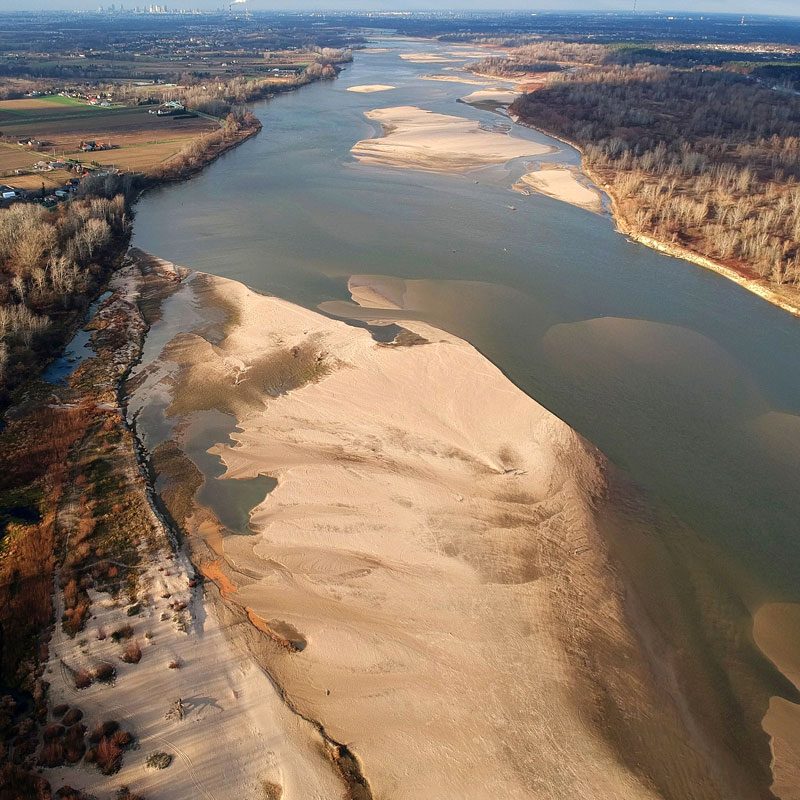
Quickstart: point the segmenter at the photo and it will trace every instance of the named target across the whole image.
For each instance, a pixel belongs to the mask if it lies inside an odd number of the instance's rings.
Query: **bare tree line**
[[[25,378],[32,363],[52,339],[54,319],[56,327],[84,305],[86,292],[98,283],[105,269],[100,264],[117,238],[127,234],[130,225],[125,196],[119,193],[110,197],[100,196],[76,200],[51,212],[36,204],[18,203],[0,211],[0,382],[3,390],[9,390]],[[99,187],[104,181],[94,180]]]
[[[557,76],[548,85],[519,99],[511,109],[528,122],[577,143],[584,152],[586,166],[610,186],[620,212],[634,231],[692,249],[703,255],[752,272],[776,284],[800,285],[800,97],[779,94],[747,78],[721,71],[681,71],[649,65],[577,69]]]

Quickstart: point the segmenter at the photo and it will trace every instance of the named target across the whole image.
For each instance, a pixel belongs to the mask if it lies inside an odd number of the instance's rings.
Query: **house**
[[[111,145],[107,143],[87,140],[88,141],[81,141],[80,146],[81,151],[88,152],[101,151],[111,149]]]

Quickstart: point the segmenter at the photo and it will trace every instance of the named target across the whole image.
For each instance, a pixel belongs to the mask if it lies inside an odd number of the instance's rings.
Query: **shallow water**
[[[102,303],[111,296],[111,292],[105,292],[89,307],[81,326],[67,346],[61,356],[50,363],[41,375],[42,380],[54,384],[66,384],[69,377],[79,365],[83,361],[95,355],[91,343],[92,330],[84,327],[88,321],[92,320]]]
[[[347,279],[353,274],[388,276],[406,281],[409,313],[471,341],[525,391],[592,441],[657,504],[663,504],[700,538],[718,546],[759,583],[762,597],[800,600],[800,492],[800,322],[713,273],[686,262],[662,256],[615,233],[611,220],[541,196],[522,197],[509,190],[525,159],[459,176],[359,165],[348,154],[352,144],[377,132],[362,113],[373,108],[406,104],[494,123],[497,115],[455,101],[478,87],[419,79],[450,64],[411,64],[397,53],[443,49],[439,44],[391,42],[389,53],[360,54],[335,82],[319,83],[255,106],[265,126],[261,134],[218,160],[193,180],[150,193],[138,204],[134,245],[174,262],[230,278],[312,308],[335,300],[337,313],[347,313]],[[346,92],[348,85],[389,82],[398,89],[374,94]],[[560,153],[538,159],[578,163],[576,152],[559,144]],[[550,138],[515,125],[512,134],[558,145]]]

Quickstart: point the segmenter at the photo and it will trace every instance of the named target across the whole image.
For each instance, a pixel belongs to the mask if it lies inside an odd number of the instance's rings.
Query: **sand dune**
[[[406,332],[389,344],[378,343],[367,332],[222,279],[198,275],[169,301],[175,315],[182,306],[227,314],[224,336],[207,339],[196,323],[169,342],[161,359],[145,369],[173,395],[173,412],[188,420],[196,410],[223,406],[239,420],[234,445],[216,445],[230,480],[272,475],[278,485],[251,514],[255,536],[225,536],[197,509],[194,535],[214,532],[213,546],[222,557],[207,574],[225,587],[229,601],[243,608],[272,644],[262,663],[294,707],[355,753],[374,797],[488,800],[492,798],[751,798],[750,785],[737,785],[736,765],[702,740],[702,726],[684,724],[685,702],[656,680],[647,657],[656,629],[645,649],[624,610],[625,588],[596,527],[594,509],[605,493],[604,460],[590,445],[509,382],[497,369],[465,342],[419,322],[402,322]],[[399,313],[404,292],[361,280],[352,284],[353,299]],[[288,637],[303,647],[279,646]],[[307,796],[291,790],[285,800]],[[669,774],[669,790],[658,785]]]
[[[515,157],[539,155],[554,152],[555,148],[510,136],[504,131],[483,129],[477,121],[427,111],[411,106],[399,106],[366,112],[367,117],[382,124],[383,137],[358,141],[350,151],[362,163],[385,166],[404,167],[436,171],[459,171],[505,162]]]

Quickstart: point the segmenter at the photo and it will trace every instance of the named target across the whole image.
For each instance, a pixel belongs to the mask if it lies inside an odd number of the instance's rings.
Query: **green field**
[[[41,97],[40,99],[47,102],[63,105],[80,106],[87,106],[91,108],[85,101],[70,97],[66,97],[61,95],[50,95]]]

